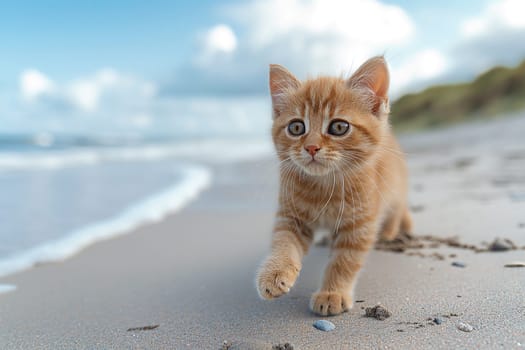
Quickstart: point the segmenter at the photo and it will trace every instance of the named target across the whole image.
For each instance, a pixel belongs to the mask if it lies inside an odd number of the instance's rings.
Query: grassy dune
[[[464,121],[483,118],[493,118],[525,108],[525,60],[518,66],[513,68],[503,67],[496,67],[478,76],[474,81],[467,83],[435,86],[418,93],[404,95],[392,104],[392,123],[397,130],[408,131],[439,126],[443,126]]]

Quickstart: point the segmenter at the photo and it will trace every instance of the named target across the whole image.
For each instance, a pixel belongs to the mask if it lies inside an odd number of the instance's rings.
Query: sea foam
[[[207,167],[192,165],[184,168],[182,179],[178,182],[165,190],[150,196],[128,207],[112,218],[94,223],[74,231],[57,240],[48,242],[21,252],[13,254],[0,261],[0,277],[24,270],[36,265],[44,263],[61,261],[72,256],[93,243],[123,235],[142,224],[159,221],[167,215],[176,211],[183,207],[211,184],[211,172]]]
[[[273,147],[268,139],[252,140],[239,140],[218,139],[214,140],[198,141],[197,140],[166,144],[144,144],[135,146],[117,147],[97,147],[71,148],[63,150],[48,150],[36,152],[0,152],[0,171],[19,170],[54,170],[74,166],[87,166],[103,162],[126,161],[154,161],[169,158],[186,159],[214,163],[238,161],[256,158],[271,155],[273,151]]]

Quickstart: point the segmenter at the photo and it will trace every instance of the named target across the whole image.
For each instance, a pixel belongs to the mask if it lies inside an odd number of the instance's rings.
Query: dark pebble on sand
[[[507,239],[502,240],[502,239],[497,238],[488,246],[488,250],[494,252],[509,251],[507,250],[515,249],[515,246],[513,242]]]
[[[365,316],[367,317],[371,317],[375,318],[379,320],[384,320],[389,317],[391,316],[391,312],[382,306],[381,305],[377,305],[373,307],[367,307],[365,310]]]
[[[289,343],[286,343],[282,344],[274,345],[272,348],[272,350],[293,350],[294,348],[295,347],[291,344]]]
[[[460,262],[455,261],[451,263],[451,265],[456,267],[465,268],[466,266],[467,265],[461,262]]]
[[[313,325],[314,327],[319,330],[328,332],[333,330],[335,329],[335,325],[332,322],[324,320],[318,320],[313,323]]]
[[[442,324],[443,320],[441,318],[437,317],[436,316],[433,320],[434,323],[438,325]]]

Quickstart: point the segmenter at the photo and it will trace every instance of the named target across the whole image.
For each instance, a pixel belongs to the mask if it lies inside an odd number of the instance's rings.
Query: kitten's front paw
[[[312,295],[310,306],[311,310],[315,313],[319,315],[326,316],[331,316],[340,314],[349,310],[352,306],[352,299],[350,294],[341,292],[321,291]]]
[[[298,276],[300,269],[301,268],[290,263],[288,264],[280,262],[274,258],[269,258],[258,271],[257,278],[257,287],[260,297],[264,299],[270,299],[279,297],[284,294],[288,293],[295,282]]]

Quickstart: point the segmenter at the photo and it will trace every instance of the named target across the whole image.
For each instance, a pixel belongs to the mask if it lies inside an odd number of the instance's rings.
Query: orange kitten
[[[401,231],[411,231],[411,220],[407,207],[407,173],[403,155],[390,129],[388,120],[389,106],[387,94],[389,83],[388,69],[384,57],[374,57],[365,62],[349,79],[322,77],[301,82],[282,66],[270,65],[270,87],[273,111],[272,135],[280,162],[280,194],[270,254],[260,268],[257,275],[257,288],[261,297],[267,299],[275,298],[287,293],[294,284],[301,269],[301,261],[312,242],[314,231],[320,228],[329,229],[332,234],[331,259],[325,271],[321,287],[311,298],[310,308],[316,313],[322,315],[338,315],[352,307],[352,293],[355,280],[367,254],[380,234],[383,238],[392,239]]]

